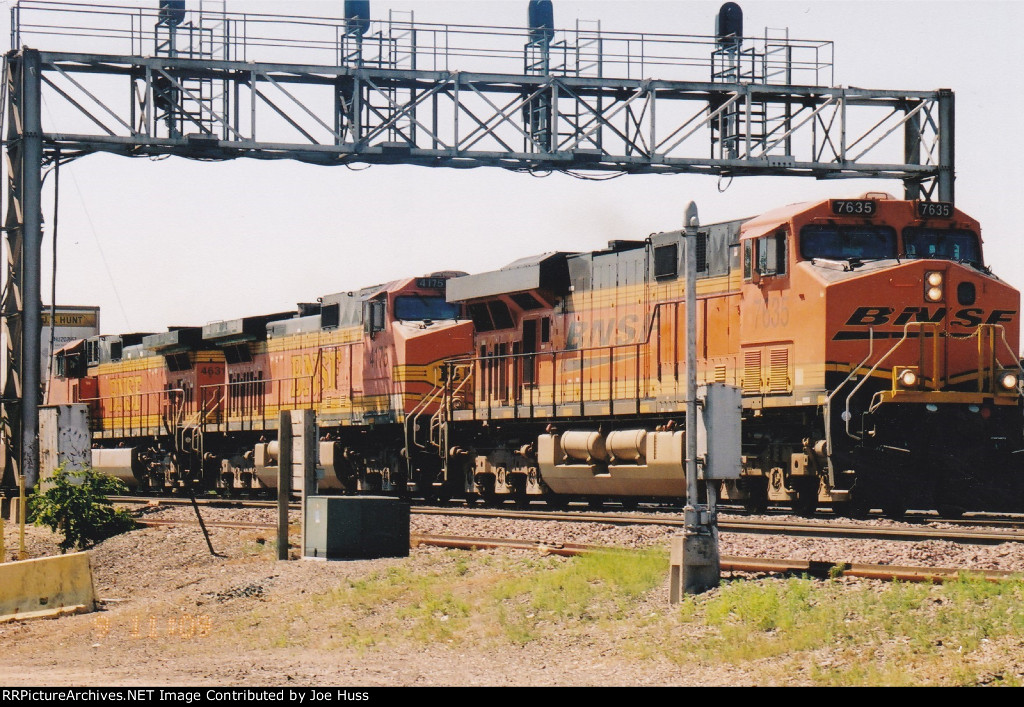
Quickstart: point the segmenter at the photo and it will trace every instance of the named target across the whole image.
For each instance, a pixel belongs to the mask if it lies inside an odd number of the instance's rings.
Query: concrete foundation
[[[717,536],[717,529],[709,533],[688,533],[671,537],[670,571],[670,603],[675,604],[680,602],[683,594],[699,594],[718,586],[720,582],[720,566]]]

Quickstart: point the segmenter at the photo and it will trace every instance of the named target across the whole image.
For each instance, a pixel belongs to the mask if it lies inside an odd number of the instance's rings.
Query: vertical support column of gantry
[[[23,66],[20,55],[13,52],[8,56],[5,75],[7,103],[3,108],[7,113],[7,148],[5,153],[7,178],[7,210],[4,223],[3,242],[4,273],[3,296],[0,302],[0,335],[4,348],[4,369],[2,407],[0,411],[0,420],[4,453],[2,487],[8,490],[17,488],[17,477],[21,470],[20,454],[21,422],[21,410],[20,406],[22,386],[20,366],[22,333],[21,319],[22,285],[22,199],[20,174],[23,155],[21,106],[22,102],[21,77]]]
[[[904,125],[904,155],[905,163],[909,165],[921,165],[921,126],[920,111],[915,112],[920,105],[920,101],[908,101],[904,107],[904,112],[907,116]],[[916,178],[904,179],[904,192],[906,200],[918,200],[921,196],[921,182]]]
[[[551,45],[554,37],[553,6],[551,0],[530,0],[528,7],[529,36],[526,47],[525,74],[548,78],[551,74]],[[530,102],[527,108],[527,131],[537,145],[545,152],[552,152],[556,150],[557,141],[555,133],[556,129],[557,89],[552,81],[549,91],[543,92]],[[532,151],[531,147],[528,143],[524,149]]]
[[[41,301],[40,297],[42,221],[41,207],[43,140],[40,112],[41,62],[38,50],[25,49],[10,56],[8,62],[8,207],[4,233],[6,267],[3,299],[0,303],[6,359],[2,420],[5,449],[4,486],[16,483],[18,474],[25,474],[25,487],[32,488],[38,479],[38,409],[40,401],[40,373]]]
[[[183,125],[181,100],[182,96],[179,89],[172,80],[159,71],[154,71],[152,79],[152,92],[157,121],[165,123],[170,138],[181,137]],[[175,58],[179,55],[177,30],[184,21],[186,12],[185,2],[172,0],[160,0],[159,14],[154,28],[155,48],[155,56]]]
[[[938,98],[939,108],[939,162],[938,185],[938,200],[946,202],[954,203],[955,157],[955,97],[953,91],[949,89],[940,89]]]
[[[364,135],[363,114],[366,97],[359,72],[363,67],[363,37],[369,27],[370,17],[369,2],[360,2],[356,0],[347,0],[345,4],[345,22],[338,37],[338,65],[349,70],[349,74],[339,74],[335,88],[335,131],[338,141],[359,144]]]

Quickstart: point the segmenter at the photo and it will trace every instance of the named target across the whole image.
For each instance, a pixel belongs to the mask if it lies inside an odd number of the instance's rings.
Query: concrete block
[[[65,613],[84,613],[94,611],[96,606],[96,598],[88,552],[80,552],[63,555],[0,564],[0,622],[41,617],[49,617]]]
[[[720,564],[717,537],[717,533],[688,533],[672,536],[670,548],[670,604],[680,603],[683,594],[698,594],[718,586],[720,582]]]

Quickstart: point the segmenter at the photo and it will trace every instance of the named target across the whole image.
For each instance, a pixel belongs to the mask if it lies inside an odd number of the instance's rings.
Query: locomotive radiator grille
[[[744,394],[760,394],[762,385],[761,372],[761,350],[749,350],[744,353],[744,367],[742,383],[742,389]]]

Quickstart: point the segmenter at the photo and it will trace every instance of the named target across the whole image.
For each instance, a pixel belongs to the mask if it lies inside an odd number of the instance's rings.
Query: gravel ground
[[[816,538],[733,532],[723,532],[720,536],[720,553],[724,555],[869,564],[1024,572],[1024,542],[977,545],[966,545],[938,540],[919,541]],[[543,521],[420,514],[411,515],[412,533],[515,539],[553,543],[578,543],[632,548],[668,545],[672,536],[681,532],[678,527],[651,525],[624,525],[561,521]],[[201,512],[205,521],[242,521],[276,524],[276,508],[218,508],[202,507]],[[189,506],[157,506],[145,509],[144,515],[157,518],[194,520],[194,511]],[[860,521],[844,519],[840,523],[873,528],[896,528],[921,529],[921,525],[875,518]],[[751,520],[778,521],[779,516],[743,516]],[[952,529],[957,527],[950,523],[932,522],[927,527]],[[655,518],[682,519],[682,514],[662,513]],[[804,523],[816,523],[828,527],[828,518],[811,521],[800,519]],[[299,523],[298,512],[291,511],[290,523]]]
[[[1024,542],[1011,542],[993,545],[965,545],[944,541],[895,541],[864,539],[839,539],[768,535],[751,533],[723,532],[720,536],[720,554],[725,555],[780,559],[815,560],[864,564],[1024,571]],[[555,521],[537,521],[446,516],[426,516],[417,514],[412,517],[413,532],[488,537],[504,537],[517,539],[633,547],[668,545],[672,536],[680,532],[680,528],[653,525],[633,526]],[[921,526],[878,519],[861,521],[842,521],[870,527],[894,527],[917,528]],[[778,520],[777,516],[763,516],[764,520]]]
[[[465,646],[398,644],[383,650],[350,647],[327,650],[314,644],[239,645],[240,626],[252,630],[253,617],[279,611],[286,620],[290,602],[312,601],[335,588],[389,569],[431,573],[462,558],[474,568],[514,552],[502,550],[459,554],[435,548],[416,548],[407,559],[337,562],[308,561],[274,562],[273,531],[211,528],[212,543],[222,557],[212,557],[195,526],[146,528],[109,539],[91,551],[95,585],[106,610],[94,614],[0,625],[0,643],[6,647],[0,682],[4,686],[47,685],[477,685],[672,685],[805,684],[807,678],[733,666],[680,665],[654,659],[634,665],[613,653],[600,626],[519,646],[497,645]],[[952,543],[796,538],[727,533],[721,537],[721,553],[730,555],[1024,571],[1024,543],[961,547]],[[412,516],[412,532],[487,537],[502,537],[634,547],[666,545],[677,528],[417,515]],[[273,523],[276,510],[203,508],[204,519]],[[56,553],[56,538],[45,529],[27,528],[28,554],[38,556]],[[667,602],[667,582],[633,610],[643,612],[663,611]],[[144,512],[159,519],[192,517],[190,508],[159,506]],[[8,524],[5,530],[8,557],[17,546],[17,528]],[[326,628],[302,624],[302,636],[321,636]],[[867,524],[892,524],[878,519]]]

